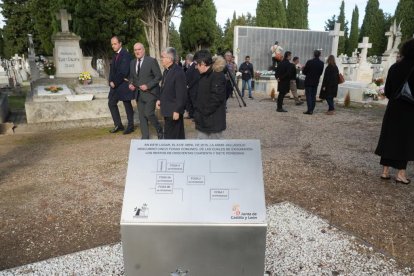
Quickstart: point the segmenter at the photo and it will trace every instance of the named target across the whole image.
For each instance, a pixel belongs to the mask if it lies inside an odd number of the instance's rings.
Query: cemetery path
[[[261,139],[263,164],[267,204],[289,201],[327,220],[333,225],[352,234],[373,245],[375,249],[394,257],[400,264],[414,267],[414,216],[414,185],[397,185],[390,181],[380,180],[379,158],[373,154],[377,141],[385,108],[381,106],[366,108],[356,105],[350,108],[337,107],[337,115],[327,116],[323,113],[327,108],[325,103],[318,103],[315,114],[311,116],[303,115],[304,107],[294,105],[293,100],[285,100],[285,107],[289,112],[283,114],[275,112],[275,103],[260,95],[256,95],[255,100],[247,101],[248,107],[240,109],[234,99],[229,100],[228,127],[224,137],[231,139]],[[131,135],[110,135],[105,128],[55,130],[46,132],[20,133],[10,136],[0,136],[0,270],[94,247],[120,241],[119,226],[130,139],[139,137],[139,130]],[[185,124],[187,138],[195,138],[194,127],[188,119]],[[413,162],[409,162],[408,175],[414,178]]]

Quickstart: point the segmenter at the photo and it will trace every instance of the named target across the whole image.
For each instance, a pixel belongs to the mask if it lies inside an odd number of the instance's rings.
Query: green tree
[[[202,1],[198,0],[185,0],[181,10],[182,17],[180,26],[181,42],[183,47],[186,52],[193,52],[202,48],[209,48],[214,44],[214,40],[217,31],[215,17],[216,19],[216,10],[213,0],[207,0]]]
[[[4,47],[4,57],[9,58],[16,53],[21,54],[27,52],[27,35],[30,34],[36,35],[32,20],[30,15],[29,0],[3,0],[3,3],[0,5],[4,19],[5,25],[3,29]]]
[[[331,18],[326,21],[325,22],[325,28],[324,26],[325,31],[329,31],[334,29],[335,23],[337,22],[336,15],[333,15]]]
[[[368,51],[368,55],[382,55],[386,47],[386,43],[384,34],[386,30],[385,29],[385,21],[383,11],[379,8],[379,4],[378,0],[368,0],[362,25],[360,35],[360,42],[363,37],[369,37],[369,42],[372,43],[372,47]]]
[[[53,55],[53,50],[54,46],[52,40],[52,35],[58,31],[57,20],[55,14],[54,6],[52,6],[50,0],[29,0],[29,6],[32,13],[31,15],[33,22],[33,26],[36,31],[36,35],[33,39],[38,42],[38,49],[36,49],[36,53],[45,55],[49,56]]]
[[[341,6],[340,7],[340,11],[339,15],[337,19],[337,23],[341,23],[340,30],[343,31],[345,30],[345,5],[344,0],[342,0]],[[338,54],[346,53],[345,52],[345,45],[347,38],[347,33],[344,32],[344,36],[340,37],[339,39],[338,50]]]
[[[280,0],[259,0],[257,4],[256,13],[256,22],[257,26],[266,27],[270,27],[287,28],[287,22],[285,8]]]
[[[175,48],[179,57],[184,57],[185,55],[181,44],[180,35],[178,31],[176,29],[174,23],[171,22],[170,24],[169,33],[170,42],[169,43],[170,46]]]
[[[348,40],[347,53],[350,57],[351,56],[353,51],[358,47],[359,27],[358,28],[359,12],[358,8],[355,4],[355,7],[352,13],[351,25],[350,34]]]
[[[414,31],[414,1],[412,0],[400,0],[396,8],[395,15],[396,21],[397,19],[397,25],[401,23],[402,41],[404,41],[413,37]]]
[[[308,27],[307,12],[307,5],[304,0],[288,0],[287,12],[286,13],[288,28],[301,29],[307,29]]]

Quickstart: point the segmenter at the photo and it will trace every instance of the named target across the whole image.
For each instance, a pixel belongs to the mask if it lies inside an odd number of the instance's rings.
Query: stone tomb
[[[39,123],[84,120],[89,120],[93,125],[100,124],[106,125],[112,123],[111,115],[109,111],[107,98],[109,90],[109,86],[102,84],[95,84],[85,86],[63,81],[58,79],[40,79],[32,83],[33,88],[31,94],[26,99],[25,105],[27,121],[29,123]],[[64,89],[55,93],[49,92],[44,89],[51,86],[58,86]],[[122,101],[118,105],[122,117],[126,116]]]
[[[125,275],[185,275],[186,270],[190,275],[204,276],[217,275],[264,275],[266,233],[267,229],[261,152],[259,140],[132,140],[131,144],[121,218],[121,234],[125,271]]]

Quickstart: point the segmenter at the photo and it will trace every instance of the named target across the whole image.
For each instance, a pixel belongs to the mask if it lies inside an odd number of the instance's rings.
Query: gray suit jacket
[[[160,94],[159,82],[161,81],[162,77],[161,71],[157,60],[149,56],[145,56],[141,64],[139,76],[137,76],[136,67],[138,61],[135,57],[130,63],[130,69],[129,80],[137,89],[137,99],[142,95],[146,95],[146,94],[154,96],[158,99]],[[144,91],[140,91],[138,87],[144,84],[146,84],[149,90],[145,92]]]

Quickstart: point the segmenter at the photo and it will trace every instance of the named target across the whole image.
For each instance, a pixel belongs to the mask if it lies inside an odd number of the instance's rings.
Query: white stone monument
[[[67,11],[63,9],[56,15],[57,19],[61,21],[61,31],[54,35],[53,39],[54,43],[54,55],[56,70],[56,77],[69,78],[78,77],[80,73],[84,71],[83,56],[82,51],[79,45],[80,37],[69,31],[68,21],[71,20],[71,15],[67,13]]]
[[[30,71],[30,77],[31,81],[35,81],[40,78],[40,72],[38,68],[37,67],[35,59],[35,54],[33,40],[32,34],[28,34],[28,56]]]
[[[373,75],[373,71],[371,67],[371,64],[367,62],[367,57],[368,49],[372,47],[372,43],[369,43],[369,38],[367,37],[363,37],[363,42],[358,44],[358,48],[359,48],[363,49],[361,51],[359,65],[357,72],[357,79],[355,79],[359,82],[367,83],[371,83],[372,81]]]
[[[337,51],[338,51],[339,38],[340,36],[344,36],[344,31],[340,31],[340,28],[341,24],[339,23],[335,23],[335,25],[334,30],[329,32],[329,36],[333,36],[332,49],[331,54],[335,56],[333,57],[337,57],[338,55]]]

